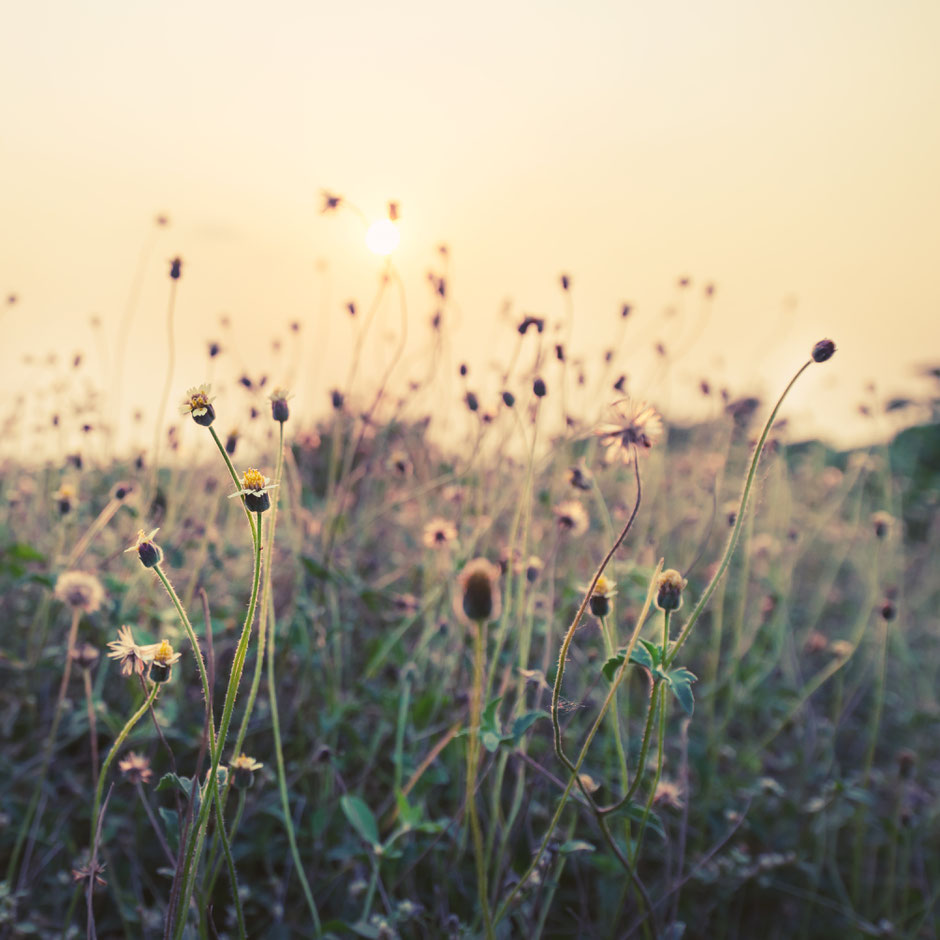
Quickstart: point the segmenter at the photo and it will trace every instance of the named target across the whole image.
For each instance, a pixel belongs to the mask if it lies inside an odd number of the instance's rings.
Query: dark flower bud
[[[227,436],[225,443],[225,447],[226,453],[230,456],[234,456],[238,439],[238,431],[232,431]]]
[[[459,369],[459,373],[461,377],[466,377],[469,371],[466,363],[461,363]]]
[[[180,258],[178,257],[172,260],[171,263],[170,275],[171,279],[178,280],[181,275],[181,266],[182,262]]]
[[[332,405],[335,410],[339,410],[343,408],[344,402],[344,397],[341,391],[335,389],[331,391],[331,397]]]
[[[467,563],[459,577],[460,595],[455,605],[458,615],[472,622],[482,622],[498,618],[500,613],[500,595],[498,581],[500,569],[483,558],[477,558]]]
[[[513,394],[507,390],[502,393],[502,399],[505,405],[510,408],[514,407],[515,402],[515,398]]]
[[[171,666],[165,663],[155,661],[150,665],[149,677],[151,681],[157,684],[161,684],[167,682],[171,677],[172,671]]]
[[[831,358],[836,349],[835,343],[829,339],[825,339],[816,343],[812,351],[812,357],[815,362],[819,363],[824,362]]]
[[[145,568],[152,568],[156,566],[162,561],[163,555],[162,551],[158,545],[152,540],[158,529],[154,529],[148,535],[142,528],[138,533],[135,543],[126,550],[128,552],[136,551],[140,561]]]
[[[679,609],[682,603],[682,591],[688,582],[674,569],[666,569],[659,578],[656,606],[663,611],[673,611]]]
[[[472,412],[477,412],[479,408],[479,404],[478,399],[475,393],[471,391],[468,391],[465,396],[465,401],[469,410]]]
[[[287,421],[289,417],[288,396],[282,389],[275,389],[270,397],[272,408],[272,416],[274,420],[282,424]]]
[[[534,380],[533,387],[533,391],[536,397],[544,397],[547,393],[546,385],[543,379],[539,377]]]

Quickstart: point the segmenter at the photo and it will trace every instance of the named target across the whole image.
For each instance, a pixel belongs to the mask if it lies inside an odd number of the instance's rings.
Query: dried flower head
[[[500,568],[484,558],[478,557],[468,562],[458,577],[459,592],[455,599],[455,611],[460,619],[480,623],[497,619],[501,610],[501,598],[499,586]]]
[[[659,576],[656,605],[660,610],[667,611],[679,610],[683,600],[681,594],[687,582],[676,569],[667,569]]]
[[[280,423],[286,422],[289,417],[289,413],[288,400],[291,396],[283,388],[275,388],[269,397],[272,407],[272,416],[274,420]]]
[[[80,571],[70,571],[61,574],[57,580],[54,594],[55,598],[84,613],[92,613],[98,610],[103,602],[105,597],[104,591],[98,579],[92,574]]]
[[[230,762],[229,769],[232,775],[232,784],[238,789],[246,789],[252,787],[254,780],[254,773],[264,766],[254,759],[242,753]]]
[[[149,783],[153,775],[148,758],[133,751],[129,751],[126,756],[119,761],[118,766],[120,772],[132,785]]]
[[[260,513],[270,508],[270,501],[269,492],[279,484],[273,483],[259,471],[253,468],[248,468],[243,474],[241,488],[229,496],[230,499],[239,496],[244,497],[245,504],[250,511]]]
[[[663,427],[661,418],[654,408],[644,402],[633,402],[628,399],[622,399],[612,405],[616,418],[615,422],[603,424],[594,431],[606,449],[604,463],[610,463],[617,459],[628,465],[632,462],[634,449],[650,449],[663,435]]]
[[[679,783],[662,777],[657,784],[653,799],[654,805],[658,805],[670,808],[676,810],[682,810],[684,807],[684,796],[682,788]]]
[[[105,886],[107,883],[101,874],[105,869],[105,864],[97,861],[90,861],[72,870],[71,874],[74,882],[87,882],[92,879],[96,886]]]
[[[428,522],[423,531],[422,542],[427,548],[443,548],[457,539],[457,529],[450,521],[442,517],[436,517]]]
[[[136,552],[144,568],[152,568],[159,564],[163,558],[162,549],[152,540],[160,528],[156,528],[148,534],[143,529],[139,530],[134,544],[127,548],[124,552]]]
[[[553,507],[553,512],[560,530],[576,537],[582,535],[587,531],[589,522],[587,513],[582,504],[576,500],[564,500]]]
[[[210,395],[211,386],[207,384],[189,389],[179,411],[184,415],[190,414],[197,424],[207,427],[211,425],[215,419],[215,412]]]
[[[107,653],[109,657],[120,662],[122,675],[127,676],[134,674],[142,676],[146,670],[147,662],[144,657],[141,648],[135,641],[130,627],[122,624],[118,633],[118,639],[107,644],[111,652]]]

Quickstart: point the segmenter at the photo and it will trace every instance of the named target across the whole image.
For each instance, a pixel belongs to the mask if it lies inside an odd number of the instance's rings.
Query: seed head
[[[632,462],[634,449],[649,449],[660,439],[663,433],[662,419],[655,409],[644,402],[633,403],[625,398],[612,405],[616,418],[615,422],[602,425],[594,431],[606,448],[604,462],[609,463],[618,458],[628,465]]]
[[[104,600],[104,591],[98,579],[92,574],[80,571],[71,571],[61,574],[57,580],[54,595],[59,600],[67,604],[74,609],[87,613],[93,613],[99,609]]]

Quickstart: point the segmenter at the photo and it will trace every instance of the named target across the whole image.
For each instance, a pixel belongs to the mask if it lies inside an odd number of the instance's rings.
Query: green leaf
[[[520,716],[513,721],[511,739],[514,746],[518,746],[522,738],[532,725],[538,720],[542,718],[550,718],[550,714],[543,710],[535,710]]]
[[[173,773],[165,773],[160,779],[155,789],[158,792],[167,790],[178,789],[188,799],[190,796],[192,788],[192,778],[186,777],[181,777]]]
[[[158,812],[163,822],[167,835],[167,841],[172,851],[177,852],[179,848],[179,825],[178,816],[176,810],[160,806]]]
[[[485,708],[481,717],[480,732],[480,741],[487,750],[491,752],[497,750],[503,738],[497,711],[502,698],[501,696],[490,701]]]
[[[603,665],[602,670],[604,677],[611,683],[624,660],[625,650],[621,649],[618,653],[608,659]]]
[[[579,852],[593,852],[597,850],[594,845],[588,842],[581,840],[568,840],[559,847],[559,852],[564,855]]]
[[[693,715],[694,701],[691,688],[691,683],[697,680],[696,676],[684,667],[678,667],[667,674],[666,678],[672,691],[682,707],[689,716]]]
[[[379,836],[377,822],[374,815],[365,802],[358,797],[350,795],[344,795],[340,801],[342,810],[350,823],[363,840],[367,842],[374,848],[379,846]]]
[[[399,788],[396,792],[396,801],[398,809],[398,815],[402,825],[410,829],[416,827],[420,823],[423,816],[423,807],[419,805],[417,806],[411,806],[406,797]]]

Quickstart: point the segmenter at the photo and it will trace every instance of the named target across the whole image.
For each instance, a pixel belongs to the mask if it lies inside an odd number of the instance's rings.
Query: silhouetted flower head
[[[139,530],[135,543],[125,550],[125,552],[136,551],[143,566],[147,568],[153,568],[162,561],[163,555],[161,548],[152,539],[159,530],[157,527],[148,534],[143,529]]]
[[[812,351],[812,357],[815,362],[819,363],[824,362],[831,358],[836,350],[835,343],[829,339],[824,339],[815,344]]]
[[[500,568],[484,558],[475,558],[467,563],[458,578],[459,591],[455,601],[455,611],[460,619],[480,623],[497,619],[501,610],[501,599],[499,585]]]

